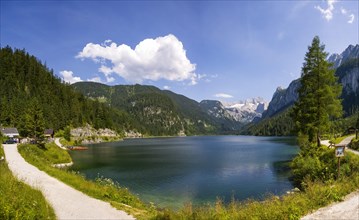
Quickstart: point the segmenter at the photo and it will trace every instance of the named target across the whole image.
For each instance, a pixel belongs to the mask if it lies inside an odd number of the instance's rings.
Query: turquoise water
[[[270,193],[275,194],[281,194],[293,187],[288,178],[290,174],[286,163],[294,157],[299,150],[292,138],[238,136],[199,136],[193,137],[157,138],[143,139],[130,139],[119,142],[105,143],[90,145],[88,151],[72,151],[71,153],[74,163],[73,169],[85,174],[87,178],[93,179],[99,176],[109,177],[118,182],[123,186],[127,187],[145,201],[154,203],[161,207],[179,208],[185,203],[201,204],[215,201],[218,196],[227,202],[233,197],[237,200],[243,200],[249,198],[261,199],[263,195]]]

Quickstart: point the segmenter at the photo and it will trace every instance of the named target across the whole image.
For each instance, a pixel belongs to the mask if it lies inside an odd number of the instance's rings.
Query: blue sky
[[[52,68],[55,74],[71,82],[82,80],[99,81],[110,85],[138,83],[157,86],[161,89],[168,89],[187,96],[198,101],[205,99],[215,99],[225,101],[234,101],[260,96],[269,101],[278,86],[287,87],[292,80],[299,77],[305,53],[314,36],[318,34],[328,53],[340,53],[350,44],[358,44],[358,1],[230,1],[69,1],[7,1],[1,0],[0,42],[2,47],[9,45],[16,48],[24,48]]]

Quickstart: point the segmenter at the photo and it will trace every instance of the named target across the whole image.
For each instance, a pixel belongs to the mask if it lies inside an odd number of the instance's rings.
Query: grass
[[[78,173],[52,167],[51,165],[55,163],[64,163],[68,162],[67,156],[61,156],[62,154],[66,154],[70,157],[68,153],[52,144],[47,144],[45,148],[40,148],[35,145],[19,145],[19,153],[24,157],[26,161],[34,165],[52,176],[82,192],[90,196],[110,203],[115,207],[125,211],[133,215],[139,219],[148,219],[156,215],[157,213],[155,208],[142,202],[138,197],[134,195],[126,188],[120,187],[118,183],[114,182],[110,179],[99,177],[95,181],[87,180],[85,177]],[[64,158],[61,160],[58,158]]]
[[[44,197],[40,191],[32,188],[24,183],[17,180],[12,174],[8,167],[7,163],[4,161],[0,161],[0,215],[0,219],[56,219],[54,211],[50,205],[46,201]],[[0,147],[0,157],[5,155],[4,154],[2,147]]]
[[[61,138],[60,139],[60,143],[64,146],[71,146],[75,145],[75,142],[73,140],[69,141],[65,140],[67,139]]]
[[[67,151],[62,150],[54,143],[47,143],[44,148],[37,147],[33,147],[37,145],[21,145],[21,149],[29,153],[31,153],[32,157],[36,158],[41,161],[48,165],[56,164],[61,163],[70,163],[72,160],[71,156],[69,155]]]

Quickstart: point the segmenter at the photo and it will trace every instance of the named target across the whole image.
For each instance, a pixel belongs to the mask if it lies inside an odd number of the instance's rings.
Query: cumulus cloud
[[[65,70],[61,71],[60,70],[60,75],[63,77],[64,81],[69,83],[72,84],[78,82],[83,81],[80,77],[76,77],[72,74],[75,74],[71,71]]]
[[[344,8],[342,6],[341,11],[341,13],[346,16],[348,16],[346,17],[350,20],[346,21],[350,24],[352,24],[354,22],[355,16],[354,14],[350,13]]]
[[[353,23],[355,18],[354,14],[350,14],[349,17],[348,23],[352,24]]]
[[[163,87],[165,90],[170,90],[170,87],[166,85]]]
[[[316,9],[319,10],[323,17],[328,21],[330,21],[333,17],[334,3],[338,2],[335,0],[327,0],[327,7],[328,5],[327,9],[323,9],[323,8],[319,6],[315,6]]]
[[[228,94],[223,93],[220,93],[213,95],[218,98],[233,98],[233,96]]]
[[[162,79],[172,81],[189,81],[189,85],[195,85],[199,79],[199,76],[195,73],[196,65],[191,63],[187,57],[186,52],[181,41],[180,41],[173,35],[171,34],[166,36],[153,39],[146,39],[142,41],[133,49],[127,45],[124,44],[118,45],[110,40],[107,40],[101,44],[88,43],[76,57],[82,59],[90,59],[97,63],[100,63],[101,65],[98,71],[104,74],[107,80],[108,81],[112,80],[111,75],[116,74],[125,79],[126,81],[134,83],[141,83],[146,80],[158,81]]]

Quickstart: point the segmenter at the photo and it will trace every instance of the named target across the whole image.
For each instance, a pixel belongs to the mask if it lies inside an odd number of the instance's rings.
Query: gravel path
[[[18,152],[16,144],[4,145],[4,150],[7,162],[10,169],[15,176],[29,185],[42,191],[45,197],[54,209],[58,219],[135,219],[123,211],[120,211],[114,208],[108,203],[90,197],[77,190],[76,190],[65,184],[26,162]]]
[[[55,144],[61,148],[61,149],[66,150],[67,150],[67,148],[63,146],[60,142],[60,138],[55,138]]]
[[[316,220],[320,219],[327,220],[335,219],[335,220],[339,219],[352,220],[358,220],[359,218],[359,191],[351,193],[347,197],[346,195],[345,201],[333,204],[329,206],[322,208],[321,208],[313,213],[302,218],[302,220]]]

